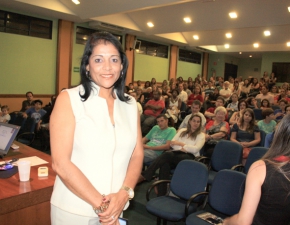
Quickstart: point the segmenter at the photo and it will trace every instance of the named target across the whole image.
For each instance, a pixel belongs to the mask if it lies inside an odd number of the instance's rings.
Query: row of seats
[[[157,225],[161,225],[161,219],[165,225],[167,221],[175,221],[186,220],[186,225],[199,224],[209,224],[196,216],[205,213],[206,204],[214,209],[214,214],[222,218],[238,213],[242,200],[244,189],[244,183],[246,175],[251,165],[265,154],[268,149],[263,147],[254,147],[251,151],[244,167],[242,164],[242,148],[239,144],[230,141],[222,140],[216,146],[210,160],[205,157],[200,157],[195,160],[184,160],[179,163],[174,172],[171,180],[154,182],[149,188],[146,194],[147,203],[146,206],[147,211],[157,217]],[[164,182],[169,183],[169,191],[167,195],[150,199],[150,194],[156,185]],[[205,196],[209,196],[208,200]]]

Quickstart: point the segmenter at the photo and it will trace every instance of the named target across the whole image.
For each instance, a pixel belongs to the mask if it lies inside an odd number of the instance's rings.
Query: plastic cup
[[[29,181],[30,177],[30,169],[31,165],[30,161],[28,161],[22,160],[24,161],[20,161],[17,163],[19,172],[20,181],[26,182],[24,181]]]

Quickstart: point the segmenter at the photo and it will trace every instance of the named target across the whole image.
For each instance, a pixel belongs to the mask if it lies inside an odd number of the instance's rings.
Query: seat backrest
[[[246,175],[240,172],[232,170],[220,170],[217,174],[212,184],[209,195],[209,202],[210,206],[219,212],[230,216],[238,213],[241,206],[242,201],[244,192]]]
[[[241,164],[242,160],[243,149],[241,145],[235,142],[226,140],[220,140],[216,145],[213,152],[211,159],[211,166],[212,170],[217,171],[219,171],[223,169],[230,169],[234,166],[238,164]]]
[[[27,117],[24,124],[22,125],[21,130],[22,128],[21,132],[23,133],[24,132],[29,132],[34,133],[36,124],[35,121],[35,119],[31,117]]]
[[[177,166],[174,172],[173,176],[171,180],[170,187],[171,191],[177,196],[183,199],[189,199],[193,194],[204,191],[206,187],[208,178],[208,170],[206,166],[202,163],[192,160],[182,160]]]
[[[268,148],[262,147],[253,147],[250,152],[246,161],[244,169],[244,173],[247,174],[250,167],[254,162],[262,158],[268,150]]]
[[[263,120],[262,113],[262,109],[258,109],[254,108],[253,111],[255,116],[255,120]]]

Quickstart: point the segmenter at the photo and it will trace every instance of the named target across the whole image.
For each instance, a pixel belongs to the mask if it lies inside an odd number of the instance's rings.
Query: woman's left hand
[[[110,201],[109,207],[108,208],[104,213],[100,213],[99,216],[99,218],[102,224],[114,225],[118,225],[119,224],[118,219],[123,210],[125,205],[128,200],[128,195],[126,191],[124,190],[120,190],[119,192],[110,194],[105,196],[104,201]]]

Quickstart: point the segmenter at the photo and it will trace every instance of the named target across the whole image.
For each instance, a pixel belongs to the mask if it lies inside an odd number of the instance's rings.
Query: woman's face
[[[225,112],[221,111],[219,111],[216,113],[216,117],[215,117],[218,122],[221,122],[225,120],[225,114],[226,116]]]
[[[284,102],[280,102],[279,105],[280,108],[283,112],[285,110],[286,104]]]
[[[250,113],[246,111],[243,116],[244,122],[250,123],[252,119],[252,115]]]
[[[171,87],[172,90],[176,88],[176,84],[174,82],[173,84],[172,82]]]
[[[238,100],[237,94],[236,96],[235,94],[231,96],[233,97],[231,98],[233,102],[237,102]]]
[[[246,108],[246,103],[245,102],[241,102],[239,106],[240,110],[240,111]]]
[[[262,106],[267,107],[268,107],[268,102],[266,101],[262,101]]]
[[[254,104],[258,101],[254,98],[252,98],[251,103],[251,105],[256,105]]]
[[[197,85],[195,88],[195,94],[200,94],[200,92],[201,92],[199,87]]]
[[[285,110],[287,115],[290,115],[290,107],[287,107]]]
[[[277,93],[278,91],[276,86],[273,86],[272,89],[272,93]]]
[[[177,91],[173,91],[172,94],[172,95],[174,98],[178,96],[178,95]]]
[[[246,79],[245,81],[244,81],[245,86],[246,85],[250,82]]]
[[[139,87],[136,91],[138,95],[141,95],[142,93],[142,91]]]
[[[121,61],[119,53],[115,46],[109,42],[103,43],[105,42],[100,42],[94,47],[91,55],[89,59],[89,63],[86,67],[86,70],[90,72],[91,79],[100,87],[106,89],[112,89],[115,82],[119,79],[121,71],[123,67]]]
[[[196,116],[194,117],[190,120],[191,131],[193,132],[197,130],[200,126],[201,121],[199,117]]]
[[[254,85],[255,84],[259,82],[258,81],[255,77],[253,80]]]
[[[154,78],[152,78],[151,81],[151,83],[156,83],[156,79]]]

